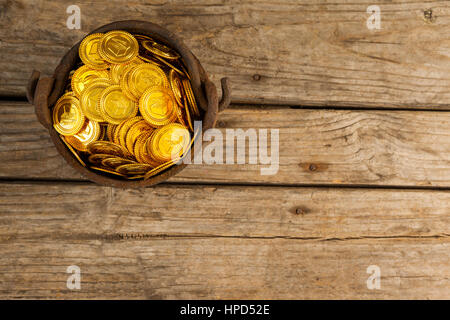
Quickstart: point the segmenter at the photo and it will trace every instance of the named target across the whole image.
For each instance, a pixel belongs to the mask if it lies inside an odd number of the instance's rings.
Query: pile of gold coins
[[[124,31],[119,30],[89,35],[80,43],[79,50],[80,63],[77,69],[71,71],[65,94],[62,95],[53,108],[53,126],[81,164],[103,174],[111,174],[126,179],[146,179],[166,169],[182,159],[190,148],[194,139],[192,118],[200,115],[187,73],[180,56],[175,50],[145,35],[133,35]]]

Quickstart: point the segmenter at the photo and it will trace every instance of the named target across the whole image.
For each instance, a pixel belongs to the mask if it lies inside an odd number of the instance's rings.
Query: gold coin
[[[147,148],[146,146],[149,141],[151,141],[151,138],[153,134],[152,132],[147,132],[138,137],[138,138],[134,147],[135,151],[136,158],[139,159],[139,162],[148,164],[152,166],[153,167],[157,167],[161,162],[162,161],[155,160],[150,153],[147,152]]]
[[[101,133],[101,129],[99,123],[94,121],[91,121],[87,119],[82,129],[75,135],[66,137],[66,141],[70,144],[76,149],[83,152],[87,151],[87,145],[90,143],[99,139]]]
[[[109,167],[113,169],[114,169],[122,165],[128,164],[132,164],[137,163],[131,160],[119,157],[109,157],[111,158],[106,158],[101,162],[103,166]]]
[[[111,154],[92,154],[88,157],[88,161],[92,164],[99,165],[101,165],[102,161],[105,159],[113,157]]]
[[[99,53],[102,58],[110,63],[119,64],[128,62],[135,58],[138,55],[139,47],[137,40],[128,32],[116,30],[105,33],[100,40],[99,47]]]
[[[138,116],[129,119],[124,122],[121,127],[119,133],[119,144],[124,147],[126,148],[126,137],[128,132],[132,125],[144,119],[140,116]]]
[[[181,107],[184,107],[183,102],[182,100],[184,91],[183,92],[181,80],[174,70],[170,70],[169,75],[169,79],[170,87],[177,102]]]
[[[153,126],[157,127],[162,126],[174,121],[176,117],[175,111],[176,101],[172,93],[169,89],[162,87],[153,87],[146,90],[142,96],[139,102],[139,109],[143,118],[147,121]]]
[[[185,127],[180,124],[176,123],[172,123],[165,126],[161,128],[157,129],[150,142],[147,146],[147,151],[154,156],[156,160],[159,160],[163,162],[169,161],[180,157],[186,152],[190,142],[190,133]]]
[[[85,117],[81,108],[79,100],[71,93],[66,93],[57,101],[53,109],[53,125],[56,131],[61,134],[67,136],[74,135],[78,133],[84,125]]]
[[[94,80],[88,84],[86,88],[82,92],[80,100],[82,109],[88,119],[99,122],[104,122],[105,120],[102,115],[99,111],[97,107],[101,95],[103,91],[107,88],[113,84],[107,79],[100,78]]]
[[[108,123],[106,133],[107,140],[112,141],[113,141],[114,132],[117,127],[117,125],[111,124]]]
[[[108,64],[99,54],[99,44],[100,40],[104,35],[101,33],[97,33],[88,36],[84,38],[79,47],[79,54],[80,58],[84,64],[93,69],[99,70],[103,70],[108,68]]]
[[[89,168],[91,169],[102,172],[118,176],[125,178],[126,176],[114,171],[104,168],[92,166]]]
[[[117,167],[115,170],[119,173],[126,175],[131,175],[144,174],[152,168],[150,165],[146,164],[138,163],[134,163],[136,164],[127,164]]]
[[[193,112],[195,116],[200,116],[200,113],[196,103],[195,97],[190,83],[189,80],[185,79],[183,79],[182,82],[184,90],[185,93],[190,106],[191,106]]]
[[[130,64],[130,65],[126,67],[123,71],[122,77],[120,79],[120,86],[125,95],[130,99],[134,101],[138,101],[139,100],[131,90],[129,87],[129,83],[128,81],[130,73],[131,73],[136,66]]]
[[[116,156],[121,157],[125,157],[129,153],[128,152],[124,150],[121,146],[112,142],[106,141],[95,141],[87,145],[87,151],[91,154],[107,154]]]
[[[160,56],[164,58],[172,60],[174,59],[178,59],[180,56],[176,51],[172,49],[167,46],[152,40],[145,40],[141,42],[141,43],[143,47],[155,55]]]
[[[111,79],[115,84],[120,84],[120,80],[123,76],[124,71],[129,67],[136,66],[144,62],[138,57],[127,63],[117,64],[112,64],[110,69]]]
[[[138,111],[138,106],[136,102],[128,98],[122,91],[120,85],[114,85],[107,88],[102,92],[98,106],[98,111],[102,116],[108,123],[117,124],[136,115]]]
[[[152,132],[148,131],[150,132],[145,132],[140,135],[136,140],[134,144],[133,150],[133,154],[135,155],[137,161],[141,163],[146,163],[146,162],[141,156],[141,152],[143,147],[146,143],[149,138],[152,134]]]
[[[74,149],[66,140],[67,137],[60,135],[60,138],[75,157],[80,163],[82,166],[86,167],[86,164],[84,162],[78,154]]]
[[[169,82],[163,70],[154,64],[148,63],[143,63],[134,68],[128,75],[128,86],[133,95],[139,98],[148,88],[158,86],[168,88],[169,86]]]
[[[138,138],[142,133],[147,132],[151,132],[153,131],[153,127],[151,127],[147,121],[143,120],[133,124],[128,131],[126,137],[126,148],[127,148],[129,152],[134,153],[134,146]]]
[[[108,79],[109,73],[105,70],[96,70],[89,68],[86,64],[76,70],[71,80],[71,87],[73,91],[79,98],[85,87],[93,80],[100,78],[104,78]]]

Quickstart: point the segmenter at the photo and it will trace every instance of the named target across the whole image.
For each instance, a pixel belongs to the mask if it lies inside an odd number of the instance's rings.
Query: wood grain
[[[233,106],[220,115],[218,124],[225,138],[226,128],[257,129],[279,129],[279,169],[277,174],[268,176],[261,175],[261,169],[268,166],[263,164],[251,165],[191,165],[179,175],[170,180],[173,182],[234,183],[251,183],[305,185],[315,184],[342,185],[372,185],[405,186],[450,187],[450,141],[449,137],[450,115],[445,112],[376,111],[315,110],[284,108]],[[0,102],[0,177],[7,179],[62,179],[79,180],[84,179],[65,163],[54,147],[47,133],[36,120],[32,106],[24,103]],[[224,155],[228,151],[224,147]]]
[[[1,183],[0,188],[0,296],[4,298],[138,298],[168,299],[233,298],[237,299],[388,298],[449,298],[449,208],[450,193],[441,191],[384,190],[203,186],[160,186],[139,191],[97,187],[93,185],[60,183],[10,184]],[[82,281],[80,292],[66,289],[66,269],[70,264],[81,267]],[[381,270],[381,290],[367,290],[368,265],[378,265]]]
[[[108,1],[78,1],[82,15],[82,30],[68,30],[66,8],[73,3],[69,1],[40,1],[8,0],[1,3],[0,10],[0,67],[2,74],[0,81],[0,95],[25,96],[24,88],[33,68],[51,74],[64,52],[91,30],[101,25],[115,20],[138,19],[154,22],[163,25],[180,36],[198,57],[217,85],[220,77],[227,76],[231,79],[234,102],[287,104],[311,106],[329,106],[395,108],[449,109],[450,93],[450,44],[447,35],[450,30],[450,5],[448,1],[433,1],[421,2],[406,0],[378,2],[381,12],[381,30],[369,30],[365,24],[370,15],[366,11],[373,1],[338,0],[334,1],[250,1],[165,1],[134,1],[125,5]],[[425,19],[424,10],[432,11],[432,19]]]

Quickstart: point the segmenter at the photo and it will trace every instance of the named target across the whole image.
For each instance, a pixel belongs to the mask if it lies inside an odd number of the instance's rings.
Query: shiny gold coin
[[[111,158],[106,158],[101,162],[103,166],[112,168],[113,169],[114,169],[120,166],[128,164],[133,164],[137,163],[131,160],[119,157],[109,157]]]
[[[135,101],[139,100],[137,96],[131,90],[129,87],[129,81],[128,81],[130,73],[132,72],[135,67],[135,65],[131,65],[126,67],[123,71],[122,77],[120,79],[120,86],[125,95],[131,100]]]
[[[190,106],[195,116],[200,116],[200,113],[196,103],[195,97],[190,83],[189,80],[185,79],[183,79],[182,82],[184,90],[185,93]]]
[[[119,173],[126,175],[133,175],[144,174],[153,168],[147,164],[137,163],[135,164],[127,164],[117,167],[115,170]]]
[[[142,120],[138,122],[133,124],[128,131],[126,137],[126,147],[129,152],[134,153],[134,146],[138,138],[142,133],[147,132],[151,132],[155,129],[154,128],[150,126],[148,122],[144,120]]]
[[[118,176],[125,178],[126,178],[126,176],[117,172],[115,172],[115,171],[104,168],[92,166],[89,168],[91,169],[105,173],[106,173]]]
[[[105,120],[102,115],[99,111],[97,107],[101,95],[105,89],[112,85],[112,82],[107,79],[100,78],[96,79],[89,83],[83,91],[80,99],[81,107],[86,116],[90,120],[100,122],[104,122]]]
[[[87,151],[87,145],[94,141],[96,141],[100,138],[101,130],[99,123],[94,121],[91,121],[87,119],[82,129],[75,135],[66,137],[66,141],[70,144],[76,149],[83,152]]]
[[[101,165],[103,160],[113,157],[113,155],[109,154],[92,154],[88,157],[88,161],[92,164],[97,165]]]
[[[163,162],[169,161],[180,157],[186,152],[188,147],[191,140],[189,131],[185,127],[180,124],[176,123],[171,123],[161,128],[157,129],[150,142],[147,146],[147,151],[154,156],[156,160],[159,160]]]
[[[79,162],[82,166],[86,167],[86,165],[79,155],[74,149],[66,140],[68,137],[61,135],[60,136],[61,139],[67,147],[72,153],[74,156]]]
[[[121,146],[112,142],[106,141],[96,141],[87,145],[87,151],[91,154],[107,154],[116,156],[121,157],[125,157],[129,153],[128,152],[124,150]]]
[[[107,69],[109,64],[99,55],[99,44],[100,40],[104,35],[101,33],[97,33],[88,36],[84,38],[79,47],[79,54],[80,58],[84,64],[93,69],[100,70]]]
[[[172,60],[174,59],[178,59],[180,56],[176,51],[172,49],[167,46],[152,40],[145,40],[141,42],[141,43],[143,47],[152,53],[158,56],[160,56],[164,58]]]
[[[172,94],[171,90],[163,87],[153,87],[146,90],[142,96],[139,102],[139,109],[141,113],[145,120],[149,122],[151,125],[156,127],[163,126],[171,122],[173,122],[176,117],[175,109],[176,101]]]
[[[125,70],[130,67],[136,66],[144,62],[138,57],[136,57],[136,58],[127,63],[117,64],[112,64],[110,70],[111,80],[116,84],[120,84],[120,80],[123,76]]]
[[[163,70],[154,64],[148,63],[143,63],[132,69],[128,75],[128,86],[133,95],[139,99],[146,90],[151,87],[156,87],[154,86],[169,88],[169,82]]]
[[[179,77],[174,70],[170,70],[169,75],[169,79],[170,87],[177,102],[179,106],[184,107],[183,102],[183,93],[184,95],[183,87],[182,83]]]
[[[150,141],[153,134],[152,132],[147,132],[138,137],[138,138],[135,145],[135,154],[137,159],[139,159],[139,162],[148,164],[152,166],[152,167],[156,167],[160,165],[161,161],[155,160],[150,153],[147,152],[147,143]]]
[[[84,65],[76,70],[71,80],[71,87],[73,92],[80,98],[81,94],[86,86],[95,79],[104,78],[109,79],[109,73],[105,70],[96,70],[92,69],[86,65]]]
[[[128,32],[116,30],[105,33],[100,40],[99,47],[99,53],[102,58],[107,61],[111,63],[117,64],[126,63],[132,60],[138,55],[139,47],[137,40]]]
[[[119,136],[119,144],[124,147],[126,148],[126,137],[129,130],[134,124],[144,119],[140,116],[136,116],[138,117],[134,117],[127,120],[123,123],[120,129]]]
[[[117,127],[117,125],[112,124],[108,124],[107,127],[106,134],[107,140],[112,141],[113,141],[114,133],[114,132]]]
[[[78,133],[84,125],[85,117],[81,108],[79,100],[71,93],[66,93],[57,101],[53,109],[53,125],[56,131],[61,134],[67,136],[74,135]]]
[[[98,111],[102,116],[108,123],[117,124],[136,115],[138,111],[138,106],[136,102],[128,98],[122,91],[120,85],[114,85],[105,89],[101,94],[98,106]]]
[[[147,163],[141,156],[141,152],[147,141],[150,137],[152,134],[152,132],[148,131],[150,132],[145,132],[143,133],[137,138],[135,143],[134,144],[133,154],[135,155],[137,161],[141,163]]]

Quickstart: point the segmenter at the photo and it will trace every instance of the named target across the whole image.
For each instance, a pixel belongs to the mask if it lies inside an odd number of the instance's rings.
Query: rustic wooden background
[[[450,298],[450,1],[297,0],[263,1],[236,0],[172,1],[102,1],[0,0],[0,298],[190,298],[259,298],[263,299],[338,298]],[[64,52],[90,30],[111,21],[137,18],[158,23],[179,34],[202,62],[215,83],[224,75],[231,79],[234,104],[219,117],[219,128],[280,128],[280,171],[274,176],[260,176],[258,165],[193,165],[168,182],[154,188],[125,190],[95,186],[73,171],[56,152],[47,133],[36,121],[32,106],[25,101],[25,86],[33,68],[50,75]],[[82,17],[81,30],[68,30],[66,7],[72,4],[80,5]],[[66,289],[67,266],[78,265],[82,273],[81,291]],[[381,30],[367,30],[367,6],[375,4],[381,7]],[[369,290],[366,285],[368,265],[378,265],[381,270],[381,290]]]

